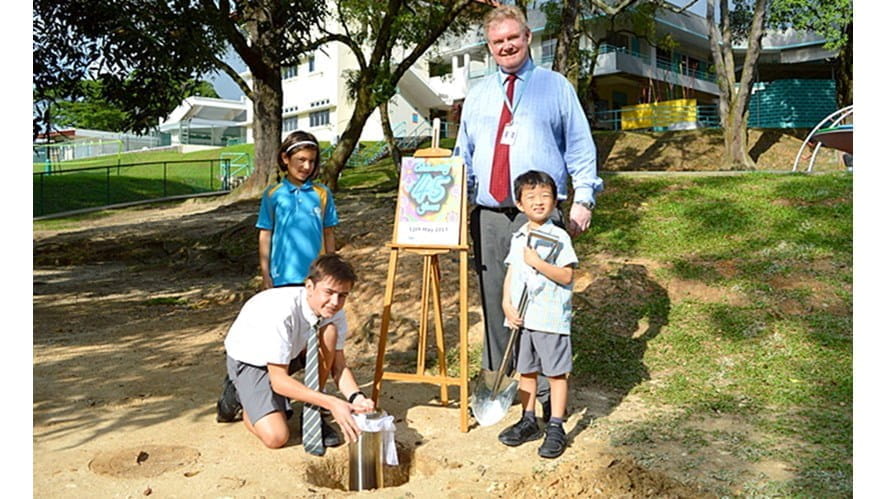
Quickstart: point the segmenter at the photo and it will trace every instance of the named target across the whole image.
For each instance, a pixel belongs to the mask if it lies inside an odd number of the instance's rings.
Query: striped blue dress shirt
[[[515,143],[510,146],[510,160],[511,186],[516,177],[529,170],[543,171],[551,175],[557,184],[559,200],[566,200],[568,180],[572,179],[576,201],[595,202],[595,193],[603,190],[603,180],[597,175],[596,149],[592,139],[589,124],[573,87],[561,74],[536,66],[529,58],[518,72],[515,84],[513,125],[516,129]],[[501,204],[489,194],[492,161],[497,131],[505,95],[505,75],[500,69],[472,87],[463,105],[460,126],[454,154],[461,156],[465,162],[470,202],[486,207],[513,206],[513,195]]]

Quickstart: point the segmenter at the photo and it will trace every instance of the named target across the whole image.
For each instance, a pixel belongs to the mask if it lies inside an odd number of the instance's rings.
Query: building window
[[[315,59],[314,55],[310,55],[308,59],[309,72],[314,72],[315,70]]]
[[[292,78],[298,76],[298,65],[294,65],[290,66],[283,66],[281,72],[281,76],[284,80]]]
[[[623,33],[617,33],[615,37],[614,45],[622,49],[622,52],[631,52],[632,42],[631,44],[632,39],[630,35]]]
[[[435,61],[430,63],[429,64],[429,77],[441,77],[451,73],[452,71],[452,63],[447,63],[439,61]]]
[[[282,127],[284,132],[289,132],[298,129],[298,117],[289,117],[283,119]]]
[[[552,62],[554,60],[556,51],[557,41],[556,39],[549,39],[542,42],[542,63]]]
[[[327,109],[309,113],[310,123],[310,127],[315,127],[329,124],[329,110]]]

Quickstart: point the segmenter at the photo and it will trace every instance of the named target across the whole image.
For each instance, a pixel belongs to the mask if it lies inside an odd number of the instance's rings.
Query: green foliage
[[[767,27],[783,30],[793,28],[799,31],[813,31],[826,39],[825,50],[839,50],[849,42],[847,26],[852,23],[852,2],[848,0],[772,0],[767,7],[767,17],[765,21]],[[735,0],[730,15],[734,35],[740,40],[747,38],[749,26],[752,18],[753,4],[752,0]]]
[[[362,0],[344,0],[337,3],[336,21],[346,27],[345,35],[354,53],[356,47],[373,47],[368,57],[361,49],[354,54],[364,62],[366,75],[361,76],[362,71],[350,71],[346,78],[350,96],[356,100],[358,89],[366,87],[370,89],[373,108],[395,95],[397,82],[402,74],[401,61],[413,55],[416,48],[429,46],[438,38],[428,36],[443,29],[455,35],[463,33],[471,26],[470,21],[476,20],[475,8],[469,8],[466,15],[452,15],[465,10],[469,2],[458,0],[425,3],[419,12],[404,2],[377,2]]]
[[[841,50],[849,41],[847,28],[853,20],[852,0],[772,0],[769,15],[772,23],[782,28],[793,27],[799,30],[812,30],[826,39],[825,50]]]
[[[209,81],[203,80],[191,80],[186,83],[186,94],[190,96],[200,96],[214,98],[220,98],[214,87]]]
[[[184,97],[188,82],[215,68],[215,56],[224,52],[223,40],[216,30],[208,29],[206,14],[193,3],[183,0],[148,4],[137,0],[111,1],[103,0],[88,0],[72,3],[39,0],[34,3],[34,77],[35,101],[50,99],[74,100],[83,97],[82,80],[100,81],[102,98],[109,104],[126,110],[124,129],[143,131],[155,126],[159,117],[165,116]]]
[[[108,102],[102,95],[102,84],[95,80],[85,80],[80,82],[80,93],[82,97],[72,101],[65,100],[56,102],[51,111],[56,125],[60,127],[70,127],[121,132],[126,131],[127,115],[126,111]]]

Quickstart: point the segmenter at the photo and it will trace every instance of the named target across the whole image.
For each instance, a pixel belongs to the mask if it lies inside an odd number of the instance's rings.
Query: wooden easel
[[[378,405],[382,380],[437,384],[440,388],[441,404],[448,405],[448,385],[458,385],[460,389],[460,428],[462,432],[468,432],[468,329],[467,288],[468,257],[467,218],[467,196],[465,178],[463,171],[461,187],[460,229],[459,244],[455,246],[434,246],[403,244],[397,242],[399,216],[395,216],[394,233],[390,247],[389,263],[384,300],[372,396],[372,400]],[[417,366],[415,373],[410,373],[383,371],[383,366],[395,287],[398,256],[401,251],[421,255],[423,260],[421,299],[421,316],[419,320]],[[439,256],[450,251],[459,251],[459,325],[460,361],[459,377],[447,376],[446,351],[444,341],[440,293],[440,275]],[[427,346],[429,299],[432,303],[435,322],[435,334],[440,375],[425,375],[425,354]],[[451,156],[451,150],[438,148],[439,120],[435,119],[431,148],[417,150],[413,157],[422,158],[445,158]]]

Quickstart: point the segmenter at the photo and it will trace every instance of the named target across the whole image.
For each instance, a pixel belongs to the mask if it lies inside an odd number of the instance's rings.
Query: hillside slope
[[[719,159],[724,156],[723,131],[716,129],[661,132],[594,132],[594,139],[598,149],[598,163],[600,171],[710,171],[722,169]],[[790,171],[807,130],[754,129],[749,131],[750,156],[756,161],[758,170]],[[814,171],[843,170],[839,162],[840,152],[823,148],[817,156]],[[806,170],[807,163],[803,161],[798,170]]]

